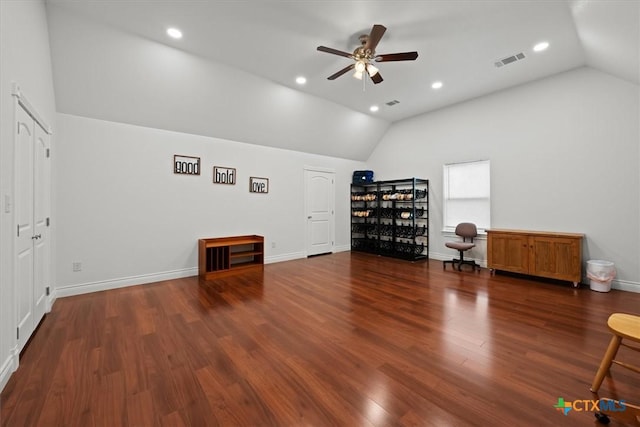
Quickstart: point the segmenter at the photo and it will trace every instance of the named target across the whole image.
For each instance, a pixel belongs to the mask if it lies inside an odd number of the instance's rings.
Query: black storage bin
[[[362,170],[360,171],[354,171],[352,181],[353,184],[363,184],[372,183],[374,179],[374,172],[370,170]]]

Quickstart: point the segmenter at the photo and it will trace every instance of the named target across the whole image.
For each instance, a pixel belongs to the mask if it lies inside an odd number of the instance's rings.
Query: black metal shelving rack
[[[429,231],[428,220],[428,180],[415,178],[384,181],[378,181],[367,184],[351,184],[351,250],[360,251],[409,260],[413,261],[428,258],[429,249],[428,240]]]

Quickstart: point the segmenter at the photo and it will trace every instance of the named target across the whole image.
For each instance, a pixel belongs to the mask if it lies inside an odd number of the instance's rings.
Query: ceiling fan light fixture
[[[370,77],[372,77],[379,73],[378,72],[380,71],[374,66],[370,64],[367,64],[366,67],[368,73]]]
[[[364,82],[363,75],[365,71],[375,85],[384,81],[378,69],[370,63],[373,61],[380,62],[403,61],[410,61],[414,60],[419,56],[417,51],[376,55],[376,49],[379,42],[387,29],[383,25],[377,24],[372,27],[370,34],[361,35],[359,39],[362,44],[351,53],[324,46],[318,46],[316,50],[323,52],[348,58],[354,61],[348,66],[329,76],[327,80],[334,80],[351,70],[355,70],[354,77]]]

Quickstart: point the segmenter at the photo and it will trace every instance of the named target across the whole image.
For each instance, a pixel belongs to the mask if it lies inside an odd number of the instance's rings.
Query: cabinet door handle
[[[306,218],[311,219],[312,219],[312,216],[309,216]]]

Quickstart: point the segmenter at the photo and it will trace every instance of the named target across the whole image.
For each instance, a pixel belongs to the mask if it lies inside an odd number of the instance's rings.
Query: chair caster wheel
[[[610,420],[608,416],[604,414],[596,412],[594,415],[598,422],[602,424],[609,424]]]

